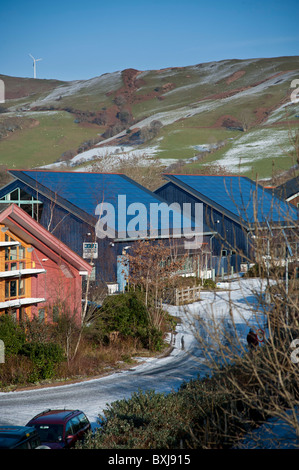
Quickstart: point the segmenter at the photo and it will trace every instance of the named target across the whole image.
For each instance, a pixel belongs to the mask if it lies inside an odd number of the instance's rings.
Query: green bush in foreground
[[[30,359],[34,366],[34,369],[31,375],[30,380],[31,382],[35,382],[39,380],[50,379],[55,376],[56,369],[59,364],[64,360],[64,356],[62,348],[58,344],[54,343],[44,343],[33,342],[24,344],[22,348],[19,353],[20,354]]]
[[[202,449],[221,449],[234,447],[247,432],[262,423],[280,407],[281,412],[290,403],[285,399],[298,400],[298,382],[291,369],[286,369],[283,378],[286,383],[287,395],[278,397],[278,390],[272,374],[268,377],[266,369],[266,359],[273,351],[271,345],[266,345],[249,363],[252,353],[245,354],[238,362],[224,366],[211,376],[192,380],[182,385],[178,391],[166,394],[149,391],[138,391],[129,398],[111,403],[99,419],[101,426],[94,436],[90,435],[84,444],[85,448],[106,449],[179,449],[183,448]]]
[[[121,337],[126,339],[130,337],[138,340],[145,349],[158,350],[162,347],[162,332],[152,325],[148,310],[144,303],[143,294],[140,292],[130,292],[114,296],[107,296],[101,309],[99,318],[96,323],[95,327],[104,343],[109,343],[110,332],[118,332]]]
[[[24,344],[26,340],[26,336],[24,331],[17,321],[10,315],[0,315],[0,338],[3,342],[5,346],[5,353],[6,357],[8,357],[19,353]]]
[[[218,388],[220,377],[197,379],[184,384],[178,391],[167,394],[159,393],[152,391],[139,391],[133,394],[130,399],[117,401],[109,405],[99,420],[101,426],[94,435],[90,435],[81,447],[95,449],[113,448],[124,449],[169,449],[192,448],[219,448],[230,447],[234,439],[233,435],[237,436],[241,428],[241,421],[234,419],[228,421],[227,417],[232,406],[230,393],[219,392]],[[230,429],[230,436],[224,436],[228,425]]]

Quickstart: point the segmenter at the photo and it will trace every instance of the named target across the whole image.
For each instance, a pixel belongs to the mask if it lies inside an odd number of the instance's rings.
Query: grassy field
[[[69,113],[60,111],[58,112],[47,112],[33,113],[29,116],[37,121],[37,125],[33,127],[24,129],[18,132],[13,133],[6,138],[0,141],[0,163],[9,167],[30,168],[44,165],[52,163],[59,159],[66,150],[76,150],[81,143],[89,139],[94,138],[101,132],[101,128],[97,127],[84,127],[75,123],[73,118]]]

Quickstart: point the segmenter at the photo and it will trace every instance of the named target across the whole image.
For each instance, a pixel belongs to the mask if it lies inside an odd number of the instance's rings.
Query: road
[[[143,363],[138,364],[129,370],[111,374],[104,377],[73,384],[30,390],[0,393],[0,425],[24,425],[36,414],[48,408],[61,408],[82,409],[95,427],[98,415],[106,408],[107,403],[117,400],[130,397],[132,393],[140,389],[145,390],[154,389],[158,392],[169,392],[177,388],[184,382],[198,375],[199,370],[203,371],[203,364],[201,368],[199,363],[203,360],[198,344],[190,332],[182,323],[178,328],[173,349],[167,357],[159,358],[152,358]],[[182,350],[182,337],[184,346]]]
[[[178,389],[183,382],[204,374],[208,371],[204,356],[199,343],[194,337],[189,314],[186,316],[185,309],[178,312],[178,307],[170,307],[171,313],[179,315],[182,321],[177,328],[172,352],[165,358],[152,358],[133,367],[129,370],[111,374],[104,377],[73,384],[29,390],[0,393],[0,425],[24,425],[36,414],[46,409],[55,409],[59,408],[80,409],[84,411],[95,428],[98,416],[106,408],[108,403],[124,398],[128,398],[139,389],[146,390],[153,389],[157,392],[166,393]],[[222,292],[215,298],[214,294],[202,293],[202,301],[192,304],[191,310],[197,314],[208,305],[212,305],[222,316],[224,311],[228,309],[228,292]],[[246,312],[247,320],[252,313],[245,304],[245,299],[253,296],[248,292],[244,293],[244,289],[236,288],[230,292],[230,299],[233,291],[234,299]],[[242,321],[242,336],[245,335],[246,322]]]

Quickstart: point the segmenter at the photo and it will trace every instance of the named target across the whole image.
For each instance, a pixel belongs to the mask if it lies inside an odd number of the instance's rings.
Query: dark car
[[[40,447],[41,443],[40,438],[37,432],[34,427],[22,426],[0,426],[0,449],[35,449]]]
[[[33,417],[27,424],[27,426],[33,426],[39,435],[42,444],[54,449],[69,448],[73,447],[78,440],[82,440],[86,434],[91,430],[91,426],[89,420],[83,412],[79,410],[47,410]]]

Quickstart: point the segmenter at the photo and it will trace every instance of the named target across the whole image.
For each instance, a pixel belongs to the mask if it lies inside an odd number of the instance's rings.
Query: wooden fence
[[[181,305],[197,301],[201,298],[200,297],[201,286],[196,286],[198,287],[188,287],[184,288],[167,290],[167,292],[164,292],[163,300],[164,302],[176,305]]]

